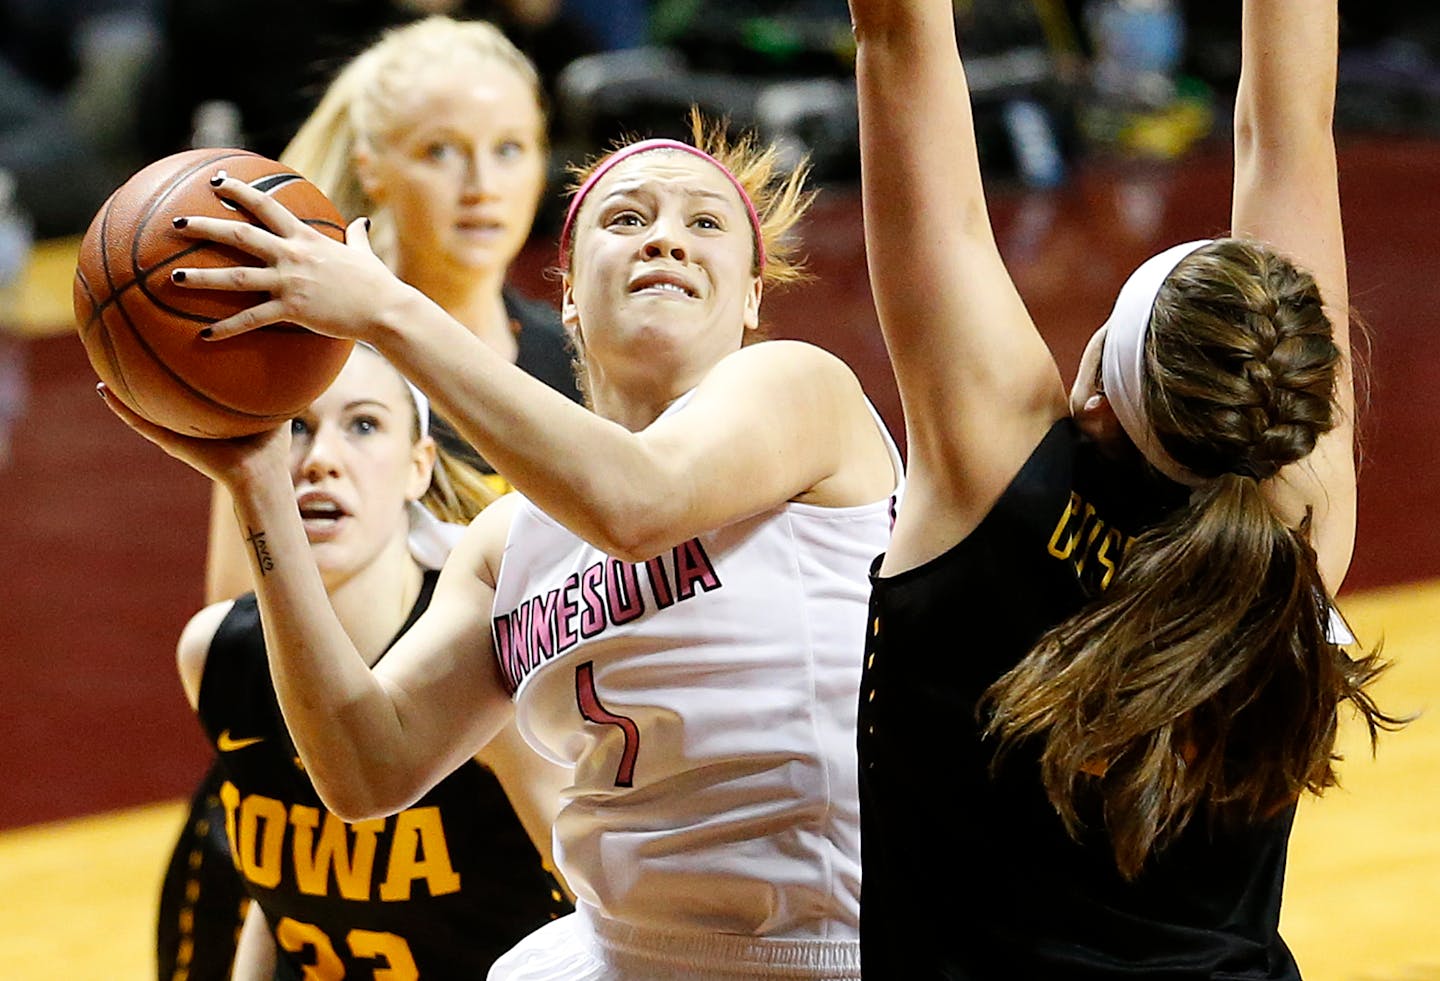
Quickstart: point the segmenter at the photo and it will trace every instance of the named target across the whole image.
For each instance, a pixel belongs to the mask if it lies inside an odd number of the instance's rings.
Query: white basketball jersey
[[[859,828],[855,726],[871,561],[887,547],[895,497],[860,506],[833,509],[793,502],[690,540],[645,563],[629,563],[605,556],[523,499],[513,519],[497,585],[493,626],[500,669],[515,694],[520,731],[538,752],[576,770],[553,831],[557,864],[580,899],[611,919],[663,929],[791,938],[852,939],[858,936]],[[900,460],[886,434],[898,474]]]

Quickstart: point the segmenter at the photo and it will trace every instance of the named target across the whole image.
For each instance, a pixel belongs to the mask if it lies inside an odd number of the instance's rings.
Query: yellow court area
[[[16,287],[15,306],[12,317],[5,325],[6,329],[23,336],[43,336],[73,331],[72,289],[81,236],[70,236],[36,243],[26,268]]]
[[[1422,713],[1407,729],[1383,739],[1378,757],[1371,760],[1363,731],[1351,725],[1344,733],[1342,787],[1302,806],[1294,834],[1282,926],[1308,981],[1440,981],[1440,660],[1440,582],[1348,596],[1341,607],[1364,643],[1380,642],[1396,666],[1377,689],[1384,708],[1401,713]],[[124,981],[154,978],[154,916],[160,878],[185,809],[178,801],[0,834],[0,976],[7,981]]]
[[[1366,646],[1380,642],[1393,667],[1375,688],[1381,707],[1392,714],[1419,715],[1406,729],[1384,736],[1373,760],[1363,727],[1353,724],[1342,731],[1341,786],[1301,805],[1292,841],[1281,930],[1295,953],[1307,981],[1440,981],[1440,655],[1440,582],[1384,589],[1344,599],[1340,604],[1355,633]]]

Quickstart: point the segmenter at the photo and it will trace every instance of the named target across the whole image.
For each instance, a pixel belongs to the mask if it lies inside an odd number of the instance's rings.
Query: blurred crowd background
[[[518,288],[547,287],[567,168],[624,134],[682,137],[692,103],[811,159],[824,195],[805,223],[805,249],[818,286],[766,295],[768,323],[781,335],[817,341],[853,366],[897,437],[904,428],[868,288],[860,229],[854,47],[845,0],[0,0],[0,503],[0,532],[15,556],[0,579],[0,773],[0,864],[1,976],[96,977],[68,961],[94,947],[96,963],[116,964],[115,945],[150,958],[150,879],[164,864],[185,795],[212,753],[181,696],[171,657],[178,628],[200,603],[208,483],[130,435],[91,393],[95,382],[69,322],[76,241],[108,195],[144,164],[191,146],[242,146],[277,157],[337,70],[387,27],[435,13],[496,21],[541,68],[550,99],[552,183],[531,244],[512,269]],[[1162,245],[1216,233],[1230,188],[1228,130],[1238,71],[1241,0],[954,0],[998,240],[1027,304],[1067,372],[1133,265]],[[1384,704],[1404,713],[1440,701],[1435,612],[1440,591],[1439,323],[1428,285],[1440,279],[1435,217],[1440,183],[1440,1],[1340,0],[1342,30],[1337,110],[1352,292],[1377,340],[1361,349],[1373,402],[1365,407],[1359,553],[1341,600],[1366,642],[1381,639],[1397,663]],[[1292,851],[1285,929],[1310,977],[1440,979],[1431,925],[1440,888],[1440,753],[1432,710],[1371,760],[1360,740],[1349,745],[1344,788],[1303,812]],[[52,821],[100,812],[94,845],[47,831]]]
[[[5,466],[12,424],[26,398],[20,350],[5,328],[18,323],[23,277],[36,242],[75,240],[113,190],[145,164],[191,146],[243,147],[277,157],[340,67],[387,28],[435,13],[495,21],[540,68],[549,99],[552,182],[533,230],[536,239],[553,237],[562,213],[566,169],[623,135],[682,137],[691,104],[778,143],[793,162],[808,154],[817,183],[854,189],[859,170],[852,34],[845,0],[0,0],[0,470]],[[988,187],[1058,188],[1096,157],[1176,161],[1226,134],[1238,72],[1240,0],[954,0]],[[1343,133],[1440,136],[1440,5],[1431,0],[1340,0],[1342,39],[1336,127]]]
[[[674,136],[690,103],[698,104],[812,159],[821,182],[852,181],[858,169],[852,73],[854,45],[843,0],[0,0],[0,195],[30,234],[44,238],[80,233],[108,194],[143,164],[191,145],[240,146],[277,156],[336,69],[386,27],[433,13],[494,20],[540,65],[551,99],[555,168],[599,149],[622,131]],[[1176,158],[1228,121],[1227,99],[1236,81],[1240,0],[955,0],[988,169],[1041,188],[1061,183],[1077,161],[1097,152]],[[1339,121],[1341,128],[1440,133],[1440,7],[1431,0],[1341,0],[1343,28]],[[0,278],[16,267],[14,242],[0,245]],[[553,232],[554,204],[536,234]]]

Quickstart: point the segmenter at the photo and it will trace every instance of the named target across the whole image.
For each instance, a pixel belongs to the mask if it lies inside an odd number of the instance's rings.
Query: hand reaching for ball
[[[234,492],[242,484],[269,479],[283,478],[285,488],[290,486],[289,467],[290,425],[288,421],[271,429],[250,435],[226,438],[212,438],[187,436],[149,421],[125,404],[102,382],[96,385],[97,391],[110,409],[131,428],[173,457]]]
[[[200,269],[176,268],[171,275],[175,284],[192,289],[268,293],[270,298],[213,324],[201,334],[209,340],[221,340],[276,323],[294,323],[328,336],[368,341],[378,324],[377,315],[414,291],[395,276],[369,249],[367,218],[350,222],[343,245],[310,228],[275,198],[221,172],[211,182],[219,196],[251,214],[263,227],[243,221],[200,216],[177,218],[175,225],[181,235],[235,248],[261,261],[266,265]]]
[[[320,190],[286,165],[247,151],[229,148],[187,150],[152,162],[130,177],[100,208],[82,240],[76,264],[74,299],[77,331],[93,368],[115,397],[147,420],[188,435],[221,439],[269,430],[298,413],[331,384],[348,357],[351,343],[281,323],[222,344],[208,344],[200,335],[205,328],[269,299],[266,293],[184,289],[172,282],[172,272],[181,266],[190,271],[251,265],[258,261],[240,250],[184,236],[173,225],[177,217],[250,220],[250,215],[218,197],[209,179],[221,168],[280,204],[311,229],[340,243],[345,235],[344,218]]]

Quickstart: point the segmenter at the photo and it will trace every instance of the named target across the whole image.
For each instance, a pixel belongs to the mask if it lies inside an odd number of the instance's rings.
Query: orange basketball
[[[93,368],[115,396],[144,418],[182,434],[219,438],[247,435],[271,428],[298,414],[326,388],[343,367],[354,342],[326,337],[290,324],[270,325],[230,339],[209,342],[198,337],[204,327],[265,300],[266,294],[189,289],[171,283],[173,269],[260,265],[259,261],[232,248],[183,236],[173,228],[173,219],[184,216],[250,218],[215,194],[209,180],[221,170],[276,198],[309,225],[337,240],[344,239],[344,221],[329,200],[312,184],[286,166],[245,150],[206,148],[178,153],[149,165],[127,181],[102,206],[81,242],[74,286],[74,307],[79,333]]]

